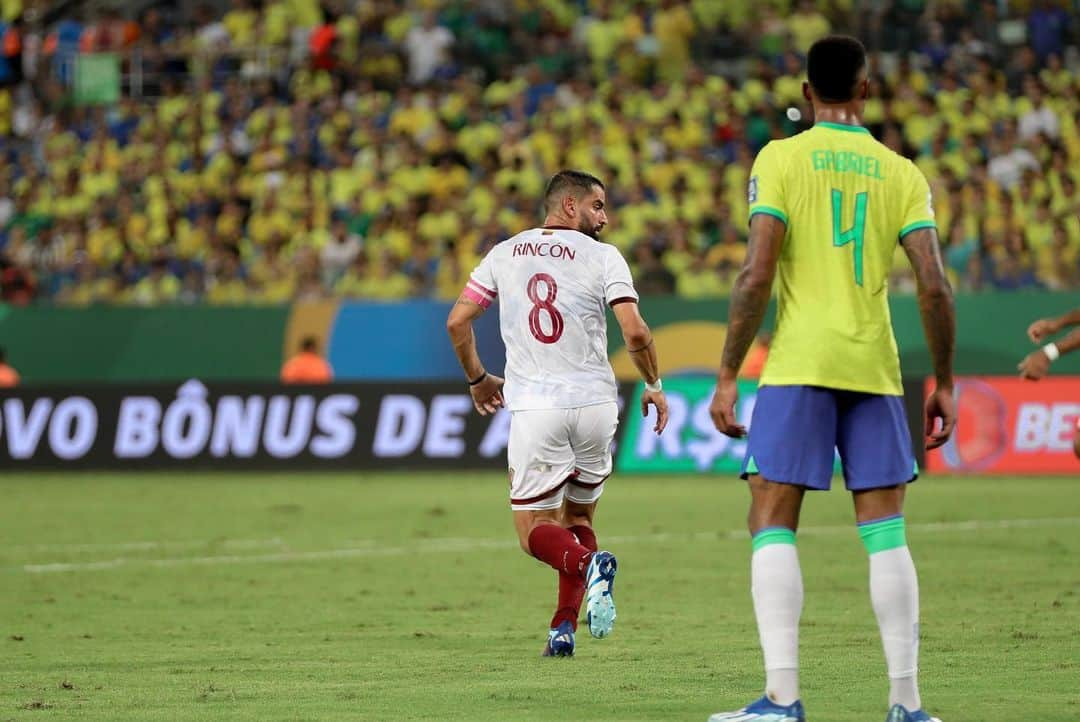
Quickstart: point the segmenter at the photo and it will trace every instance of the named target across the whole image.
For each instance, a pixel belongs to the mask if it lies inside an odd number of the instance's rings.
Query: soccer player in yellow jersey
[[[808,81],[802,91],[812,106],[816,125],[795,137],[769,143],[758,155],[749,179],[750,233],[747,257],[731,295],[728,332],[711,413],[718,430],[732,437],[748,433],[735,419],[736,376],[763,318],[775,280],[778,293],[778,320],[751,421],[743,477],[749,480],[752,594],[766,670],[765,696],[736,712],[714,714],[712,721],[804,722],[798,682],[798,628],[804,592],[794,538],[805,491],[830,487],[835,449],[840,453],[846,487],[852,492],[860,534],[869,555],[870,595],[882,637],[890,682],[888,722],[930,722],[917,688],[918,593],[916,572],[906,542],[902,506],[906,485],[918,475],[903,404],[898,354],[887,305],[887,279],[897,241],[903,245],[917,276],[919,303],[938,385],[924,407],[928,450],[946,442],[954,426],[952,363],[955,319],[951,290],[943,270],[927,182],[914,165],[877,142],[860,124],[868,89],[865,49],[854,37],[831,36],[814,43],[808,54]]]

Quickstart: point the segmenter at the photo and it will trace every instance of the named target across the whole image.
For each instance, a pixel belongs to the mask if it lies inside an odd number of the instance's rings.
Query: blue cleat
[[[557,628],[549,630],[549,636],[543,652],[541,656],[548,657],[569,657],[574,655],[575,643],[575,634],[571,622],[562,622]]]
[[[901,705],[896,703],[890,710],[886,718],[886,722],[941,722],[939,718],[933,717],[921,709],[911,712]]]
[[[722,713],[717,713],[709,717],[708,722],[805,722],[806,718],[802,703],[799,699],[789,706],[781,706],[773,702],[766,697],[762,698],[737,711]]]
[[[598,551],[592,557],[586,575],[587,617],[591,635],[596,638],[603,638],[611,633],[616,616],[615,605],[612,594],[614,580],[617,569],[617,562],[614,555],[606,551]]]

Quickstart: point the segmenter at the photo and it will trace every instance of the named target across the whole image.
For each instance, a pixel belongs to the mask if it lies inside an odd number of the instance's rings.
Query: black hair
[[[866,50],[860,41],[853,37],[841,35],[831,35],[816,41],[809,50],[807,61],[807,70],[808,80],[817,97],[824,103],[844,103],[854,99],[860,74],[866,65]]]
[[[313,336],[306,336],[301,343],[301,349],[306,352],[315,352],[318,347],[318,340]]]
[[[549,181],[544,192],[544,205],[546,210],[551,211],[551,204],[554,199],[568,189],[573,189],[579,197],[590,191],[597,186],[604,190],[604,184],[596,176],[580,171],[566,169],[556,173]]]

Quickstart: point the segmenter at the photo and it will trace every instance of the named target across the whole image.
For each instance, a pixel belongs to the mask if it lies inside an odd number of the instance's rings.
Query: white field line
[[[66,543],[23,545],[0,547],[0,553],[54,552],[61,553],[90,553],[116,551],[188,550],[219,546],[228,549],[238,550],[272,548],[280,548],[286,545],[280,537],[265,539],[216,539],[181,541],[143,541],[100,543]]]
[[[172,567],[330,560],[365,557],[379,557],[423,553],[468,552],[517,548],[517,543],[510,539],[454,538],[434,538],[400,546],[378,546],[371,540],[356,542],[354,546],[334,549],[243,555],[238,554],[157,559],[127,558],[123,557],[91,562],[29,564],[8,569],[35,574],[105,570],[127,567],[167,568]],[[977,520],[949,522],[915,523],[907,527],[914,532],[932,533],[945,532],[965,532],[1000,529],[1066,527],[1080,525],[1080,516],[1054,518]],[[746,540],[746,530],[722,531],[610,536],[603,537],[605,544],[661,543],[671,541]],[[820,536],[845,534],[856,535],[854,525],[802,527],[798,534]]]

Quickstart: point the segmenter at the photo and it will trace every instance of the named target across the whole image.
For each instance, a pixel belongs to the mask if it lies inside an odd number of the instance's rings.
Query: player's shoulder
[[[909,180],[923,177],[922,171],[918,168],[912,160],[884,144],[879,140],[871,138],[878,152],[884,157],[886,166],[891,166],[898,170],[904,180]]]
[[[810,136],[804,131],[792,135],[784,138],[775,138],[770,140],[764,145],[759,153],[771,152],[769,153],[780,152],[790,149],[807,141]]]
[[[794,150],[804,143],[806,139],[804,133],[800,133],[789,137],[770,140],[758,151],[757,158],[781,159],[786,157]]]
[[[755,158],[754,165],[758,172],[765,170],[781,171],[787,166],[789,161],[805,141],[801,133],[787,138],[769,140],[758,152]]]

